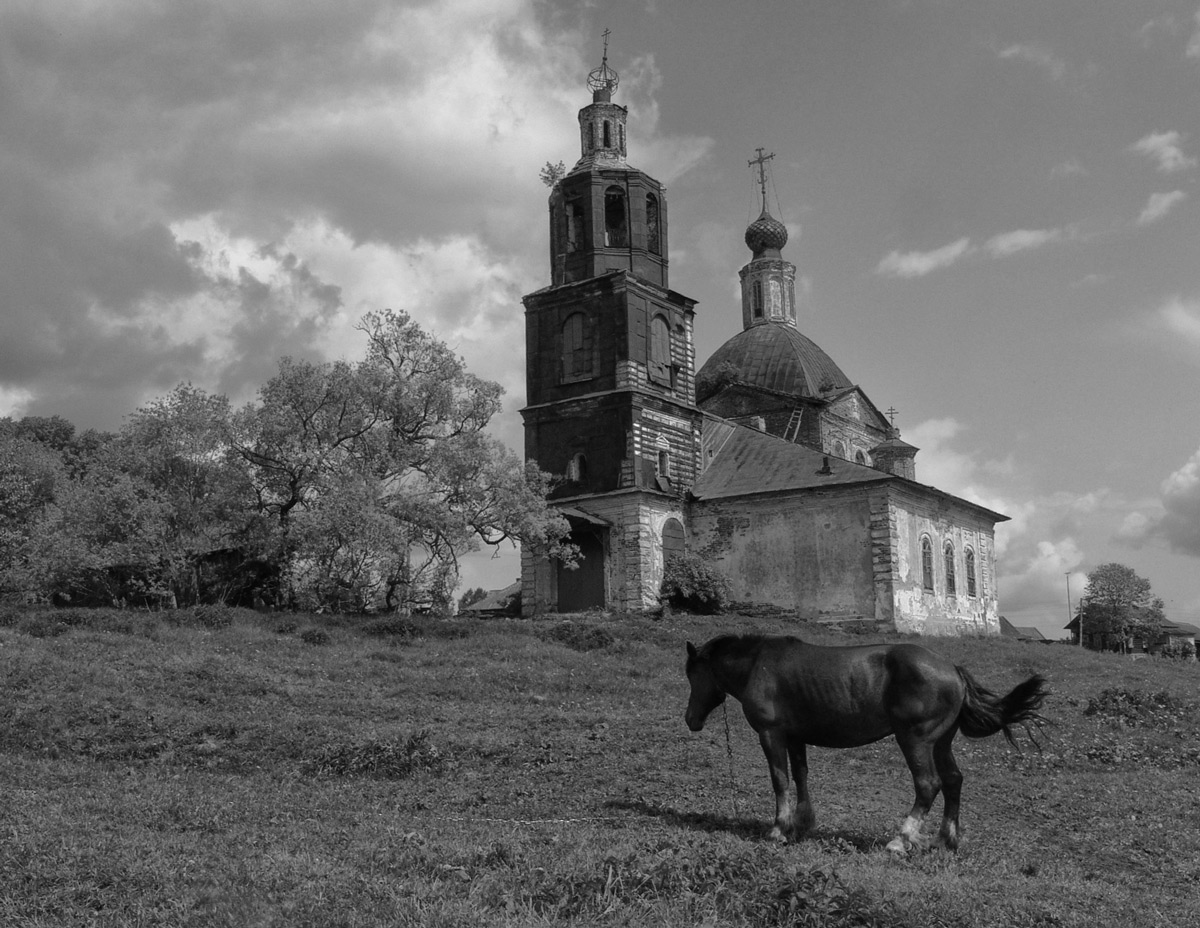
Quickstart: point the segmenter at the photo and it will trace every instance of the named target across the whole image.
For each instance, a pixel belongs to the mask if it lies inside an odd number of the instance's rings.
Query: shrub
[[[602,649],[613,644],[615,640],[612,634],[602,628],[594,626],[578,625],[567,620],[552,627],[543,634],[545,638],[556,641],[573,650],[584,652]]]
[[[422,636],[422,631],[417,625],[399,618],[390,618],[372,621],[366,624],[362,628],[363,633],[371,637],[384,638],[397,638],[403,640],[411,640]]]
[[[329,633],[320,628],[308,628],[301,632],[299,636],[302,641],[307,644],[317,646],[328,644],[331,641]]]
[[[1098,697],[1089,698],[1084,715],[1112,722],[1117,722],[1131,728],[1138,727],[1169,730],[1190,719],[1196,713],[1196,707],[1164,691],[1150,693],[1137,689],[1109,688],[1102,691]]]
[[[1169,659],[1188,662],[1196,662],[1197,655],[1195,643],[1187,639],[1172,637],[1164,645],[1161,650],[1162,657]]]
[[[660,595],[671,607],[700,614],[715,614],[724,611],[728,603],[729,590],[728,581],[701,558],[693,554],[685,554],[671,558],[666,562]]]

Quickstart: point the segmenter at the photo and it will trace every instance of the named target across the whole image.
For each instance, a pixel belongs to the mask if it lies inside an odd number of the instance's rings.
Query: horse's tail
[[[965,697],[958,719],[960,730],[969,738],[984,738],[1002,731],[1009,743],[1016,744],[1011,730],[1011,725],[1022,724],[1028,729],[1030,724],[1039,725],[1046,721],[1038,711],[1048,692],[1045,678],[1034,674],[1002,697],[982,686],[963,667],[955,667],[965,689]]]

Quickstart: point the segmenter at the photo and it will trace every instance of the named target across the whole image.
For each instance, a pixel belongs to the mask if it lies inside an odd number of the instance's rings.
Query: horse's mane
[[[714,638],[703,645],[699,650],[699,658],[704,659],[712,659],[721,658],[735,661],[752,655],[760,648],[765,636],[758,634],[726,634]]]

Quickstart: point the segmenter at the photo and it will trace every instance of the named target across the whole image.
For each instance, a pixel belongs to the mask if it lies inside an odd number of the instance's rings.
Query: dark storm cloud
[[[337,109],[337,102],[371,87],[376,92],[410,76],[418,59],[374,50],[372,43],[388,31],[390,2],[254,4],[20,4],[0,10],[0,387],[28,389],[36,398],[28,411],[73,414],[109,427],[147,392],[201,373],[213,354],[204,334],[180,337],[168,319],[157,323],[148,308],[202,295],[229,302],[242,311],[218,382],[235,389],[272,366],[279,353],[303,349],[318,336],[318,319],[339,302],[336,289],[317,280],[294,257],[279,266],[286,284],[261,282],[243,269],[234,283],[197,270],[198,245],[178,243],[168,224],[196,214],[220,213],[234,230],[254,229],[260,240],[282,235],[297,218],[326,213],[355,237],[399,237],[396,212],[412,213],[421,199],[398,189],[394,167],[385,154],[359,151],[353,139],[326,152],[318,139],[298,151],[285,126],[297,105],[309,113]],[[297,315],[286,300],[303,299],[319,310]],[[432,197],[418,207],[434,214]]]

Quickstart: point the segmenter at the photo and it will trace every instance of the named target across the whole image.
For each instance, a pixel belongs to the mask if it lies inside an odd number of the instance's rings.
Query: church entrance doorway
[[[570,541],[579,547],[578,565],[574,570],[559,564],[557,568],[558,578],[558,611],[563,613],[585,611],[589,609],[603,609],[605,605],[605,548],[602,530],[590,528],[577,528],[571,532]]]

